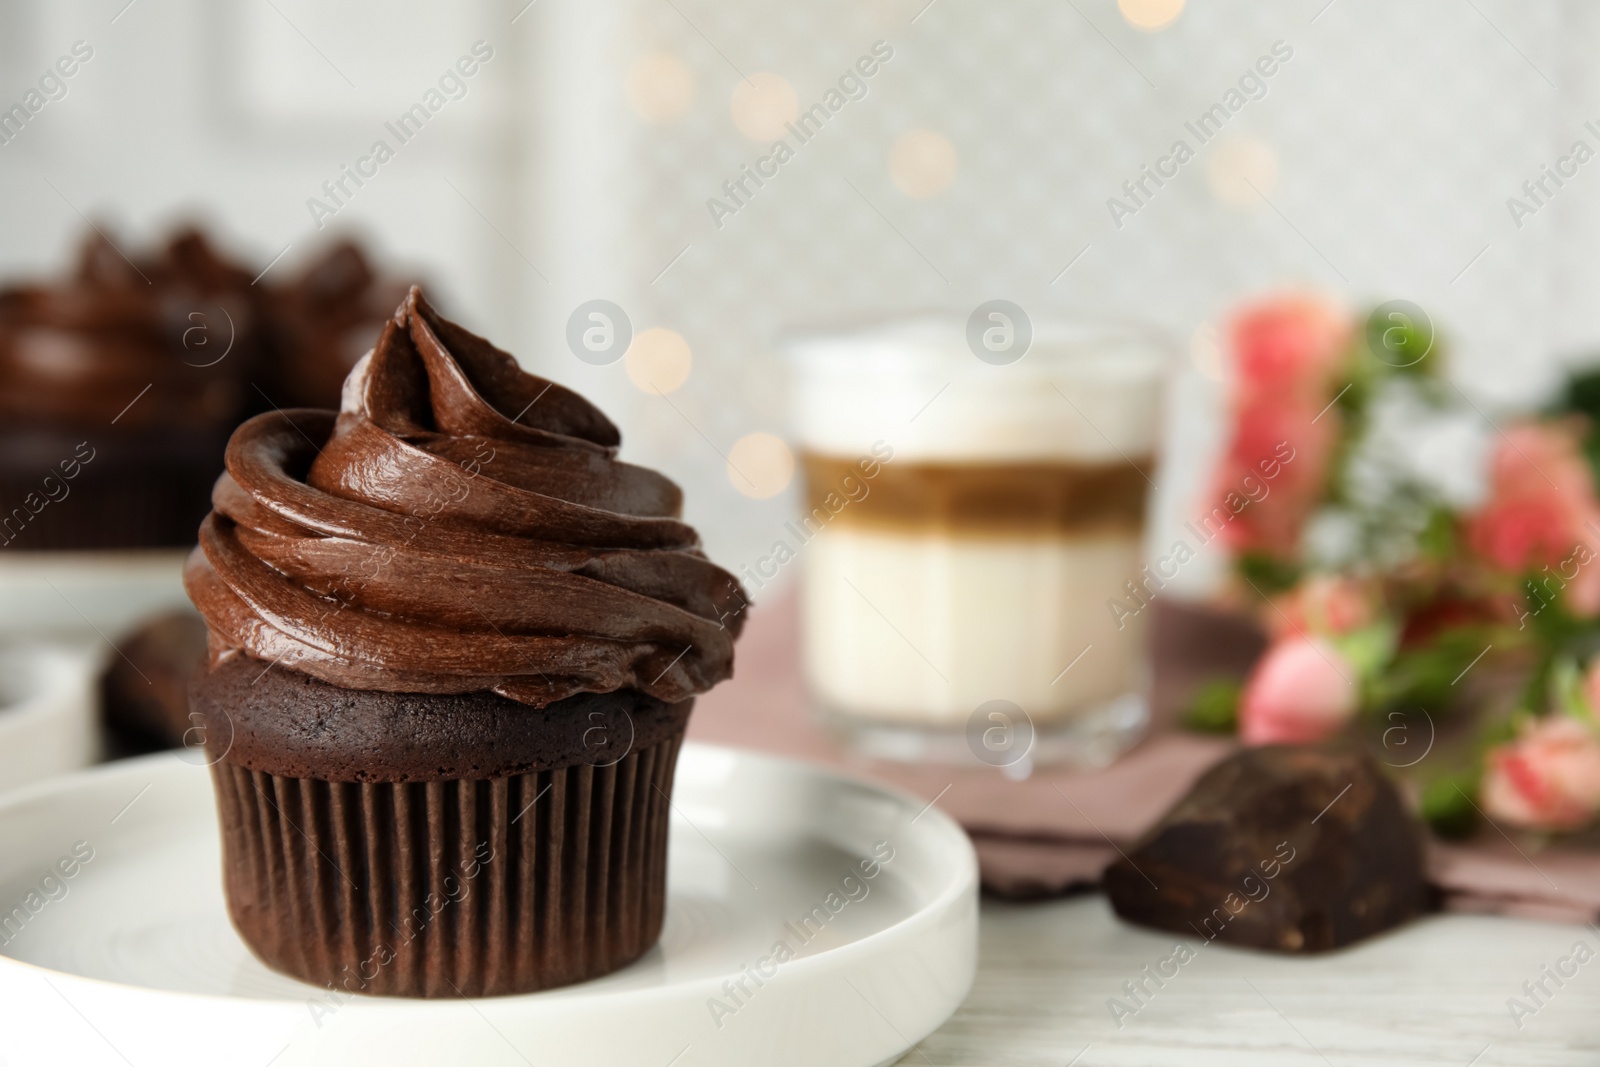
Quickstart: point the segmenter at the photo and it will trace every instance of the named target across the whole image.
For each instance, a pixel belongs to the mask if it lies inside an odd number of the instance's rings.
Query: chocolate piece
[[[636,688],[671,704],[711,687],[731,673],[733,640],[743,623],[744,594],[733,577],[704,558],[695,530],[678,520],[682,494],[665,476],[615,460],[619,434],[606,417],[576,394],[520,370],[513,357],[435,314],[414,287],[373,350],[350,375],[341,414],[299,410],[259,415],[236,430],[227,450],[228,475],[219,481],[184,582],[213,632],[215,652],[233,649],[348,688],[460,694],[488,689],[537,708],[577,693]]]
[[[1293,953],[1323,951],[1353,943],[1422,914],[1427,902],[1420,831],[1395,789],[1369,755],[1359,750],[1318,746],[1266,746],[1242,750],[1208,771],[1182,801],[1105,873],[1105,889],[1118,915],[1132,922],[1233,944]]]
[[[204,622],[193,610],[177,610],[146,621],[139,629],[117,641],[120,654],[113,657],[100,679],[103,715],[108,730],[113,756],[125,756],[196,743],[204,736],[191,718],[189,695],[190,678],[206,659],[207,634]]]

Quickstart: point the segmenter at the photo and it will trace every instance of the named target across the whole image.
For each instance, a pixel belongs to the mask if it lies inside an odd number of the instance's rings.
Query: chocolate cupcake
[[[210,487],[219,473],[226,436],[247,410],[246,377],[259,352],[248,275],[219,257],[196,231],[185,231],[142,265],[132,262],[98,231],[85,243],[76,272],[61,283],[12,287],[0,293],[0,547],[22,551],[187,547],[208,506]]]
[[[414,288],[345,384],[340,412],[267,412],[237,429],[184,580],[210,629],[210,662],[191,687],[192,704],[204,719],[221,817],[225,890],[233,923],[249,946],[270,966],[310,982],[357,992],[422,997],[521,993],[596,977],[636,959],[657,940],[663,917],[672,772],[694,696],[729,676],[744,599],[736,580],[703,557],[696,532],[678,520],[682,494],[662,475],[617,461],[618,430],[579,395],[520,370],[512,357],[433,312]]]

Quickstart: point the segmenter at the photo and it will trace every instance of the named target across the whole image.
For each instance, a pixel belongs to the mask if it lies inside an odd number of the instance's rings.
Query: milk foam
[[[787,345],[796,377],[796,432],[802,447],[828,456],[859,455],[880,439],[894,446],[896,460],[964,461],[1073,460],[1083,462],[1111,462],[1150,456],[1156,449],[1160,410],[1158,383],[1168,350],[1157,335],[1130,327],[1037,325],[1031,347],[1019,361],[1001,367],[980,361],[968,347],[962,320],[928,316],[842,333],[805,335]]]

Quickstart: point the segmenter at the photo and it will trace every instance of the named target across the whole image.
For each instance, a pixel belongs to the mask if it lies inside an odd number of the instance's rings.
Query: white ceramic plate
[[[977,961],[977,870],[970,842],[950,819],[913,798],[795,762],[691,743],[683,751],[674,795],[667,920],[660,944],[630,967],[594,982],[534,995],[470,1000],[407,1000],[351,997],[338,1004],[318,989],[272,972],[253,958],[229,925],[221,892],[217,831],[209,775],[187,752],[156,754],[36,785],[0,799],[0,939],[0,1060],[16,1063],[171,1065],[433,1064],[700,1067],[712,1064],[863,1067],[891,1062],[950,1016],[969,991]],[[760,964],[781,939],[799,954],[788,962]],[[858,875],[875,851],[893,854],[869,882]],[[796,934],[798,919],[820,908],[827,921],[812,920],[809,943]],[[16,904],[27,918],[11,933],[3,922]],[[769,974],[758,987],[746,971],[759,966]]]
[[[98,697],[94,685],[100,658],[91,648],[19,643],[0,645],[0,790],[14,788],[53,775],[89,766],[99,755]]]

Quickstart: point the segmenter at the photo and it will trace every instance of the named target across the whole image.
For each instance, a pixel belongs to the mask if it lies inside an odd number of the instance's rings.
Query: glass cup
[[[1036,763],[1104,765],[1137,740],[1147,724],[1145,624],[1141,563],[1160,418],[1160,379],[1169,349],[1155,333],[1130,327],[1037,324],[1023,354],[999,363],[962,321],[928,317],[792,338],[786,346],[796,374],[796,427],[806,483],[805,515],[787,528],[802,561],[803,670],[814,706],[854,749],[868,756],[909,761],[989,763],[1023,775]]]

